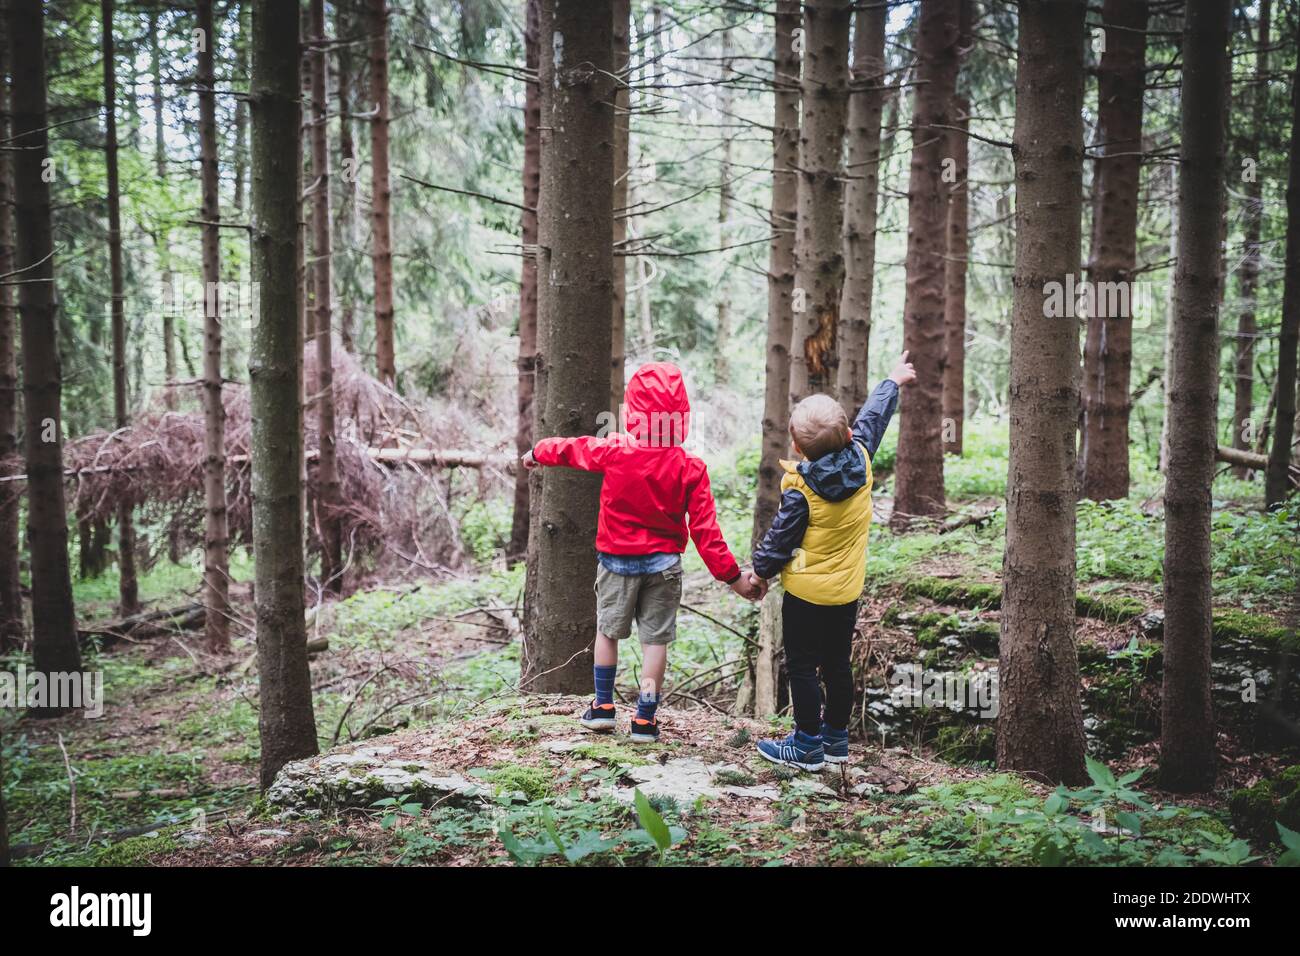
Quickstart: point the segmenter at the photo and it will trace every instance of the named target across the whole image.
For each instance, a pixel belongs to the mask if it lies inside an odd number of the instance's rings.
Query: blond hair
[[[842,406],[828,395],[816,394],[801,400],[792,411],[790,419],[790,433],[795,443],[807,459],[813,460],[842,449],[848,444],[848,418]]]

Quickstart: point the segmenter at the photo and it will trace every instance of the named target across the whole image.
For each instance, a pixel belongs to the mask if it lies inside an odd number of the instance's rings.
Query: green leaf
[[[1107,766],[1091,757],[1085,757],[1086,770],[1095,785],[1100,788],[1113,789],[1117,786],[1116,778]]]
[[[1044,811],[1047,815],[1052,816],[1062,813],[1068,806],[1068,799],[1063,793],[1058,790],[1049,796],[1044,803]]]
[[[1115,819],[1118,825],[1129,831],[1136,836],[1141,836],[1141,818],[1136,814],[1125,811],[1115,813]]]
[[[671,835],[669,829],[660,815],[650,804],[648,800],[638,788],[634,794],[634,803],[637,814],[642,827],[651,836],[662,855],[672,844]]]
[[[542,819],[546,831],[560,853],[567,853],[567,848],[562,840],[557,827],[553,812],[550,806],[544,806],[542,810]]]
[[[576,862],[588,856],[608,850],[615,846],[618,841],[603,839],[598,831],[592,830],[587,830],[579,833],[574,841],[564,853],[566,859],[570,862]]]
[[[1300,852],[1300,832],[1292,830],[1279,822],[1276,822],[1275,825],[1278,831],[1282,843],[1288,850]]]

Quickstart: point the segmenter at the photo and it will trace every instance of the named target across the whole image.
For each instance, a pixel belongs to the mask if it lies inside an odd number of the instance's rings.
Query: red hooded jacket
[[[532,450],[535,460],[541,465],[570,467],[604,474],[595,549],[608,554],[629,555],[684,552],[689,534],[712,576],[729,584],[741,574],[719,528],[705,462],[680,447],[689,429],[690,405],[681,371],[672,363],[658,362],[640,366],[627,386],[625,401],[625,431],[602,437],[587,436],[541,439]]]

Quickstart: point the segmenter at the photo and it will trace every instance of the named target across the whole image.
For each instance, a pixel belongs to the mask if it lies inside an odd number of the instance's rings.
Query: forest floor
[[[661,744],[633,745],[625,735],[585,735],[575,721],[585,700],[518,695],[520,567],[433,582],[371,583],[309,616],[310,636],[329,641],[311,663],[321,757],[292,767],[266,796],[257,791],[257,687],[250,631],[239,626],[231,655],[211,657],[193,632],[87,651],[87,668],[103,671],[107,696],[103,717],[39,722],[3,712],[4,794],[20,865],[288,865],[565,863],[852,864],[1267,864],[1280,859],[1277,822],[1300,829],[1300,758],[1295,735],[1300,685],[1284,613],[1295,577],[1296,516],[1263,514],[1245,495],[1215,501],[1215,713],[1219,725],[1220,777],[1211,793],[1179,797],[1156,789],[1161,652],[1160,573],[1163,521],[1148,500],[1080,505],[1078,631],[1091,786],[1066,791],[992,770],[994,721],[980,707],[899,697],[900,676],[918,667],[977,683],[995,669],[1002,535],[994,461],[958,474],[959,509],[986,518],[953,531],[891,535],[883,525],[875,529],[855,657],[859,697],[850,765],[816,775],[785,772],[756,757],[755,739],[788,731],[789,717],[760,721],[729,716],[758,609],[710,582],[697,557],[688,554],[684,608],[670,662]],[[198,569],[158,563],[142,580],[142,596],[151,608],[184,604],[197,594]],[[743,471],[716,470],[714,487],[728,540],[745,540],[751,487]],[[79,616],[89,624],[112,616],[116,582],[111,574],[76,585]],[[625,647],[617,691],[630,702],[638,682],[639,647]],[[251,619],[246,585],[236,585],[237,614]],[[232,568],[238,582],[249,577],[246,556]],[[877,520],[888,515],[887,486],[878,499]]]

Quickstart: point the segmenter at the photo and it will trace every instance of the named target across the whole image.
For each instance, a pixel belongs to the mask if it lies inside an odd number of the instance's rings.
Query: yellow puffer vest
[[[817,494],[798,472],[796,462],[782,460],[781,465],[786,472],[782,480],[782,492],[796,488],[806,497],[809,510],[809,521],[800,547],[781,571],[781,582],[786,591],[808,602],[819,605],[847,604],[860,598],[864,585],[869,531],[872,515],[871,491],[873,480],[870,457],[860,444],[855,443],[865,462],[866,483],[850,497],[836,502],[828,501]]]

